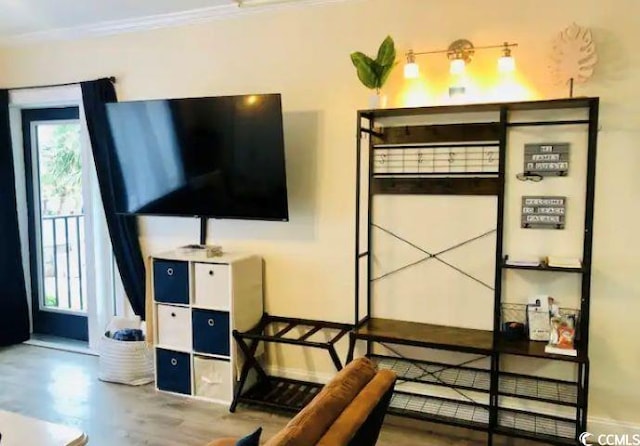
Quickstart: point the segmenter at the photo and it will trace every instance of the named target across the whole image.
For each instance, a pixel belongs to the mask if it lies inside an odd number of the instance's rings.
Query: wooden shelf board
[[[482,123],[444,124],[422,125],[403,126],[395,127],[387,127],[381,130],[381,136],[373,140],[379,144],[423,144],[428,143],[432,144],[453,143],[461,143],[466,142],[470,143],[481,142],[485,142],[493,146],[497,145],[500,138],[501,130],[500,122],[484,122]]]
[[[501,337],[498,338],[497,347],[498,352],[504,354],[511,354],[521,356],[535,357],[539,358],[582,363],[588,360],[587,355],[579,349],[578,356],[569,356],[545,353],[545,347],[547,343],[543,341],[517,340],[512,340]]]
[[[493,335],[491,331],[444,326],[379,318],[371,318],[361,326],[354,331],[356,338],[361,339],[367,339],[375,341],[417,346],[487,355],[492,353]]]
[[[360,110],[359,112],[363,117],[377,118],[398,117],[450,113],[496,112],[498,112],[503,107],[510,111],[524,111],[558,109],[566,109],[585,108],[593,103],[598,101],[598,98],[586,97],[582,98],[559,99],[505,103],[487,103],[479,104],[449,105],[425,107],[403,108],[379,109]]]
[[[452,195],[495,196],[499,194],[500,181],[497,176],[491,177],[472,177],[460,175],[459,177],[416,177],[412,178],[402,177],[374,177],[372,180],[372,194],[386,195],[390,194],[409,195]]]
[[[540,271],[551,272],[574,273],[584,273],[584,268],[571,268],[559,267],[547,266],[543,264],[536,266],[532,266],[512,265],[504,263],[502,265],[502,269],[516,269],[521,270]]]

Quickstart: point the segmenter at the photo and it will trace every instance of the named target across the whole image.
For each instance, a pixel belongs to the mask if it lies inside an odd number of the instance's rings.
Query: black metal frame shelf
[[[425,195],[429,194],[436,195],[494,195],[499,187],[500,180],[496,177],[481,177],[468,175],[457,177],[436,177],[432,176],[428,177],[372,177],[372,189],[375,194],[398,194],[407,195],[414,194]]]
[[[489,423],[490,413],[488,405],[452,399],[436,397],[401,391],[395,391],[392,397],[388,413],[426,421],[437,422],[478,430],[487,430]]]
[[[539,266],[533,266],[515,265],[503,264],[501,267],[504,269],[511,269],[524,270],[550,272],[572,273],[576,273],[580,274],[584,272],[584,268],[571,268],[559,267],[547,266],[543,264]]]
[[[409,173],[399,172],[395,173],[391,172],[379,173],[375,173],[372,177],[376,179],[383,178],[400,178],[404,177],[421,179],[422,178],[426,179],[431,178],[439,178],[462,179],[469,177],[476,178],[490,178],[490,179],[498,177],[498,174],[490,172],[485,172],[479,171],[477,172],[417,172]]]
[[[492,354],[492,346],[493,336],[492,332],[488,331],[419,323],[378,318],[369,318],[349,334],[350,348],[350,356],[346,359],[350,362],[356,341],[381,342],[419,347],[429,348],[488,356]]]
[[[579,432],[577,431],[575,421],[570,419],[532,412],[528,412],[507,408],[499,408],[497,416],[497,425],[495,429],[498,434],[506,435],[540,441],[544,441],[548,443],[562,445],[568,444],[572,445],[576,445],[576,436]]]
[[[517,269],[521,270],[542,271],[552,272],[573,273],[577,273],[581,274],[585,272],[585,268],[583,267],[578,268],[574,267],[561,267],[549,266],[543,263],[537,266],[516,265],[508,264],[507,261],[509,256],[505,256],[500,268],[507,269]]]
[[[336,351],[335,344],[345,336],[354,327],[349,324],[315,320],[274,316],[265,313],[258,324],[253,328],[245,332],[233,330],[232,334],[241,351],[245,361],[241,371],[238,385],[229,411],[234,412],[238,403],[259,404],[274,408],[296,411],[302,409],[310,400],[303,395],[314,394],[315,390],[323,385],[317,383],[292,380],[268,375],[255,357],[259,342],[266,342],[293,345],[326,350],[329,354],[334,365],[338,371],[342,369],[343,365]],[[337,332],[327,341],[322,342],[309,339],[323,330],[332,330]],[[245,391],[245,386],[252,370],[256,371],[258,378],[257,384]],[[288,336],[292,332],[304,328],[303,333],[294,337]],[[274,389],[286,390],[287,394],[279,397]],[[292,400],[287,404],[289,392]]]
[[[387,369],[396,373],[398,382],[413,382],[479,392],[488,393],[490,389],[490,370],[436,362],[373,354],[369,356],[377,365],[381,369]]]
[[[260,323],[254,329],[241,333],[238,332],[237,336],[246,339],[295,345],[332,350],[335,350],[334,345],[352,329],[353,325],[332,322],[275,316],[264,313]],[[323,342],[313,341],[309,341],[309,338],[323,329],[330,329],[338,331],[336,335],[328,341]],[[301,327],[311,327],[303,334],[295,338],[285,337],[289,332]],[[267,333],[273,324],[286,324],[285,328],[276,331],[271,335]]]
[[[449,148],[447,149],[474,147],[478,148],[491,147],[499,147],[499,143],[492,141],[487,141],[485,142],[462,142],[440,143],[401,143],[379,144],[374,144],[372,149],[387,149],[396,150],[412,148],[419,149]],[[381,137],[385,135],[379,133],[377,137]]]
[[[498,394],[502,396],[527,399],[537,401],[566,406],[577,407],[578,403],[578,386],[575,382],[531,376],[506,372],[500,372]]]
[[[310,402],[319,392],[323,384],[288,379],[279,377],[268,377],[268,379],[260,382],[244,393],[241,397],[240,402],[251,405],[259,405],[290,412],[296,412],[300,410]]]
[[[514,122],[508,123],[508,127],[524,127],[547,126],[555,126],[578,125],[587,125],[591,122],[587,119],[581,120],[572,120],[550,121],[522,122]]]
[[[445,363],[419,360],[408,358],[372,354],[368,357],[373,360],[380,369],[387,369],[396,373],[398,382],[412,382],[486,393],[490,392],[491,370]],[[501,396],[526,399],[553,404],[576,407],[578,403],[578,385],[574,382],[506,372],[499,372],[499,392]]]
[[[578,363],[584,363],[588,361],[586,352],[578,345],[577,356],[562,355],[549,353],[545,352],[546,342],[532,341],[525,339],[516,340],[506,337],[502,334],[498,334],[496,342],[496,352],[503,354],[522,356],[545,359],[551,359],[559,361]]]
[[[379,367],[392,369],[413,390],[418,384],[432,392],[445,385],[465,398],[466,392],[489,393],[489,403],[484,405],[471,401],[444,400],[435,396],[396,390],[389,413],[419,419],[441,422],[486,431],[491,445],[495,434],[559,444],[576,444],[577,434],[585,430],[588,407],[589,367],[588,351],[591,268],[599,98],[574,98],[567,99],[505,103],[479,104],[359,111],[357,117],[357,138],[354,329],[349,336],[348,361],[352,359],[357,341],[366,343],[366,355],[378,362]],[[492,290],[494,294],[493,330],[489,331],[385,319],[372,316],[372,284],[377,280],[439,256],[372,222],[375,195],[429,195],[494,196],[497,201],[495,270],[494,283],[490,285],[459,269],[460,273]],[[585,206],[582,251],[582,267],[576,268],[508,265],[504,253],[506,178],[509,128],[575,126],[587,132]],[[581,281],[581,295],[576,340],[577,357],[545,353],[545,342],[510,339],[501,331],[506,272],[512,270],[577,274]],[[373,230],[381,230],[425,254],[421,260],[398,268],[379,277],[372,277],[374,255]],[[479,355],[489,359],[490,367],[483,371],[464,364],[456,365],[406,358],[394,351],[392,357],[374,354],[374,343],[408,346]],[[515,356],[542,359],[574,364],[576,380],[570,381],[506,372],[504,358]],[[575,409],[575,418],[570,419],[504,407],[504,401],[516,402],[532,401],[562,410]],[[466,423],[455,415],[460,406],[467,410],[471,407],[483,414],[482,422]],[[534,114],[516,113],[530,111],[561,111],[552,117],[545,113],[544,120],[536,120]],[[444,416],[435,409],[438,402],[452,412]],[[482,377],[483,385],[476,384],[476,377]],[[456,113],[462,117],[456,122]]]
[[[398,117],[405,117],[426,115],[456,113],[493,112],[508,111],[523,111],[546,110],[571,109],[590,108],[598,98],[585,97],[583,98],[558,99],[535,101],[528,101],[504,103],[493,103],[458,105],[452,105],[425,107],[380,109],[361,110],[359,114],[368,119],[376,119]]]

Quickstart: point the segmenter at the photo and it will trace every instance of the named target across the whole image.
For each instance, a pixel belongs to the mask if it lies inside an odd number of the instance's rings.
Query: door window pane
[[[42,123],[36,126],[36,137],[38,160],[38,174],[42,244],[42,268],[44,281],[43,294],[43,303],[45,307],[79,311],[84,311],[86,290],[83,279],[85,266],[84,241],[84,213],[82,187],[82,158],[80,146],[80,125],[76,122]]]

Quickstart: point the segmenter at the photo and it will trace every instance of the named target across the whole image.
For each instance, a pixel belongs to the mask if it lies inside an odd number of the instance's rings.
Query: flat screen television
[[[116,155],[114,160],[116,211],[122,214],[138,214],[288,221],[288,211],[281,101],[280,94],[252,95],[121,102],[107,104],[107,113]]]

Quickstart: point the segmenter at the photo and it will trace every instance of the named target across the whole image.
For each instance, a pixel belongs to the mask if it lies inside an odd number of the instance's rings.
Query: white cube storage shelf
[[[231,254],[208,258],[204,253],[182,253],[174,252],[153,256],[153,285],[156,350],[156,386],[158,390],[192,396],[226,404],[231,403],[238,376],[238,350],[232,337],[232,330],[246,331],[255,326],[263,316],[263,297],[262,258],[253,255]]]

